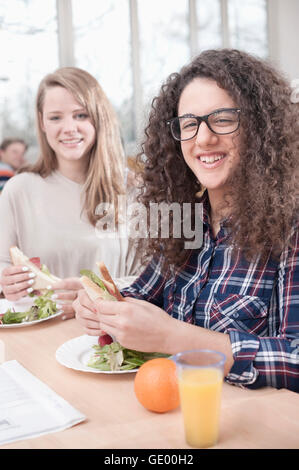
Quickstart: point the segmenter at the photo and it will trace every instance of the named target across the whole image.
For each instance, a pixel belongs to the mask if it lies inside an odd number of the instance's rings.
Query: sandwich
[[[105,300],[122,301],[124,300],[113,280],[110,275],[108,270],[103,262],[98,262],[97,265],[101,275],[101,279],[95,274],[91,271],[87,270],[81,270],[80,273],[82,276],[80,280],[84,288],[92,301],[99,299]]]
[[[93,301],[98,300],[123,301],[124,299],[114,282],[110,275],[108,270],[103,262],[98,262],[97,265],[101,274],[101,278],[91,271],[89,270],[81,270],[80,273],[82,277],[80,279],[81,283],[89,297]],[[110,335],[106,334],[103,330],[100,335],[98,340],[98,344],[102,347],[113,342],[113,340]]]
[[[41,265],[39,258],[30,258],[23,253],[18,247],[14,246],[10,248],[10,255],[13,265],[20,265],[28,267],[30,271],[36,274],[36,278],[33,278],[34,282],[32,285],[33,290],[43,291],[47,290],[52,284],[57,282],[61,280],[60,278],[53,275],[45,265]]]

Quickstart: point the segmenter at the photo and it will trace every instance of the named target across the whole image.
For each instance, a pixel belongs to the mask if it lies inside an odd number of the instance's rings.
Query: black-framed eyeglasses
[[[230,134],[238,130],[240,123],[240,114],[241,110],[237,108],[221,108],[203,116],[196,116],[189,114],[173,118],[167,121],[167,123],[170,127],[171,133],[174,139],[178,141],[184,141],[192,139],[197,135],[199,127],[202,122],[205,122],[208,127],[213,133],[221,135]]]

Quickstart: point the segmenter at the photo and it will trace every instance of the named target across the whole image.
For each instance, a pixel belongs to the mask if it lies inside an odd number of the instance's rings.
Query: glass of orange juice
[[[215,351],[202,349],[180,352],[171,358],[175,361],[178,378],[181,408],[183,416],[186,440],[189,445],[198,448],[211,447],[217,443],[219,434],[219,423],[221,400],[221,394],[223,379],[223,371],[226,358],[224,354]]]

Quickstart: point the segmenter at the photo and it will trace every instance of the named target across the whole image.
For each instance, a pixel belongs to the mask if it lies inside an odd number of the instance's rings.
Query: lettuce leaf
[[[82,269],[80,272],[81,276],[85,276],[87,277],[101,288],[106,291],[108,292],[107,288],[106,287],[100,278],[94,273],[90,270]]]

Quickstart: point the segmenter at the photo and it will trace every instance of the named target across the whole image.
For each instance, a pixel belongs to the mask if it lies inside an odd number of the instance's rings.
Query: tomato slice
[[[32,257],[34,258],[30,258],[30,261],[36,265],[40,270],[41,266],[41,262],[39,257]]]
[[[98,340],[98,344],[102,347],[106,345],[110,344],[114,341],[113,340],[111,336],[107,334],[102,334],[104,335],[99,336]]]

